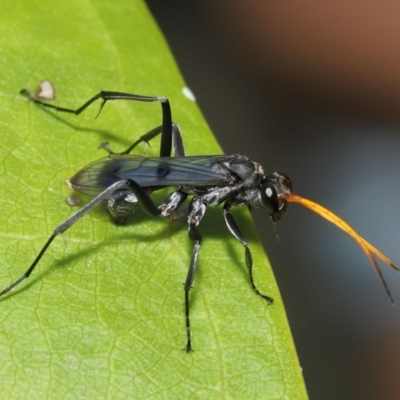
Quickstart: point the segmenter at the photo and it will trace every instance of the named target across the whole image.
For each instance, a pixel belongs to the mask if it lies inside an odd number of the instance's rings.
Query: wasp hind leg
[[[32,96],[30,92],[23,88],[20,93],[31,101],[43,107],[52,109],[61,112],[79,115],[93,103],[99,99],[103,99],[99,111],[96,117],[100,114],[107,101],[114,100],[127,100],[145,102],[160,102],[162,109],[162,124],[148,132],[121,154],[129,154],[135,146],[141,142],[147,142],[156,136],[161,133],[160,157],[170,157],[172,148],[174,145],[175,152],[175,156],[184,156],[183,144],[178,126],[172,122],[172,116],[171,107],[168,99],[161,96],[146,96],[128,93],[109,91],[102,91],[97,94],[84,103],[81,107],[74,109],[56,106],[39,100]],[[103,145],[107,150],[111,152],[107,145]]]

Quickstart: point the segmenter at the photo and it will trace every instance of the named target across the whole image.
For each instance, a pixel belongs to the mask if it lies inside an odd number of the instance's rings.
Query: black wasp
[[[223,204],[222,210],[226,225],[231,233],[245,248],[245,261],[251,285],[256,294],[272,304],[273,299],[261,293],[257,288],[253,279],[253,262],[249,245],[237,225],[231,212],[231,206],[253,206],[265,209],[274,224],[280,219],[286,210],[288,202],[298,202],[309,208],[351,235],[366,253],[379,276],[391,300],[393,300],[373,253],[396,270],[400,270],[386,257],[353,230],[349,225],[334,214],[320,205],[293,194],[290,179],[284,174],[276,172],[266,176],[261,165],[240,154],[220,155],[186,156],[180,131],[178,125],[173,122],[169,100],[163,97],[156,97],[109,91],[101,91],[76,110],[55,106],[41,101],[33,97],[27,90],[23,89],[20,93],[37,104],[62,112],[79,114],[98,99],[102,99],[99,114],[108,100],[128,100],[146,102],[160,102],[162,109],[162,124],[142,136],[125,151],[117,154],[110,151],[109,156],[94,162],[85,167],[69,180],[70,187],[76,191],[95,198],[55,228],[53,233],[26,272],[17,280],[0,292],[0,296],[4,295],[24,280],[28,278],[56,236],[64,232],[77,221],[101,202],[106,201],[111,214],[115,217],[122,218],[134,212],[138,204],[149,214],[155,216],[167,216],[176,211],[191,196],[187,218],[189,238],[193,241],[194,247],[184,287],[185,317],[187,341],[184,349],[188,352],[192,351],[190,319],[189,294],[195,276],[202,239],[198,227],[205,213],[207,206],[216,206]],[[149,141],[161,133],[160,157],[146,157],[129,154],[140,143]],[[149,195],[153,192],[169,186],[177,188],[165,198],[161,205],[157,206]],[[175,156],[170,156],[173,147]]]

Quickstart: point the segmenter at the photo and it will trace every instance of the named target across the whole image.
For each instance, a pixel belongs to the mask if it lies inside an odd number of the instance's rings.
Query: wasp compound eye
[[[264,182],[261,187],[260,193],[262,206],[266,209],[269,215],[273,222],[274,222],[280,219],[286,210],[287,204],[286,197],[291,194],[292,185],[290,180],[288,176],[281,173],[276,172],[271,175],[265,178]]]
[[[269,215],[273,215],[277,213],[279,211],[280,205],[280,200],[278,195],[278,191],[273,183],[268,182],[268,183],[263,184],[261,190],[261,198],[262,204],[265,209],[268,213]]]

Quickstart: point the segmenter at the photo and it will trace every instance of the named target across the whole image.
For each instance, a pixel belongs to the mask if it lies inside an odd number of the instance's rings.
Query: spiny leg
[[[244,237],[240,231],[236,223],[230,210],[230,205],[227,203],[225,203],[223,209],[223,213],[226,224],[228,228],[231,233],[237,240],[241,242],[245,249],[245,260],[246,266],[248,270],[250,282],[252,287],[256,294],[266,300],[270,304],[272,304],[273,300],[272,298],[268,296],[261,293],[256,286],[254,282],[253,275],[253,262],[251,252],[249,248],[249,244]]]
[[[22,89],[20,93],[31,101],[41,106],[53,109],[60,112],[73,113],[71,114],[79,115],[94,102],[99,99],[103,99],[97,116],[99,115],[107,101],[112,100],[128,100],[146,102],[160,102],[162,109],[161,141],[160,152],[160,157],[170,157],[172,146],[172,116],[170,104],[167,98],[159,96],[145,96],[134,94],[110,91],[102,91],[91,98],[80,107],[76,109],[61,107],[41,101],[32,96],[26,89]]]
[[[152,129],[145,134],[139,137],[139,139],[135,141],[132,145],[122,152],[113,152],[108,142],[104,142],[100,144],[99,148],[103,148],[110,154],[129,154],[135,147],[141,143],[145,143],[149,145],[150,146],[149,142],[154,138],[160,134],[162,130],[162,126],[161,125]]]
[[[187,339],[187,343],[184,349],[187,353],[193,351],[191,343],[190,314],[189,293],[193,282],[198,262],[199,252],[202,242],[201,236],[197,228],[206,211],[206,206],[200,198],[193,198],[189,206],[188,227],[188,233],[189,237],[194,243],[194,247],[188,272],[184,285],[185,316]]]
[[[172,123],[172,144],[174,151],[175,157],[181,157],[185,156],[185,153],[181,133],[179,127],[176,123]],[[143,135],[129,147],[126,150],[118,154],[129,154],[135,147],[141,143],[146,143],[147,145],[150,141],[161,133],[162,133],[162,126],[158,126],[150,131]],[[160,157],[162,157],[161,150],[160,148]]]

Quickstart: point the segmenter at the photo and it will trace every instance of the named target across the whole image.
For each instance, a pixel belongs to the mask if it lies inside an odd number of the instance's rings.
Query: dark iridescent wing
[[[153,158],[148,158],[136,155],[129,155],[113,154],[106,158],[94,162],[83,169],[73,176],[70,180],[71,185],[73,189],[82,193],[93,196],[97,195],[112,184],[120,180],[127,179],[131,179],[137,182],[141,187],[156,188],[171,186],[211,186],[232,183],[232,177],[227,169],[215,163],[231,159],[228,155],[213,156],[200,156]]]

